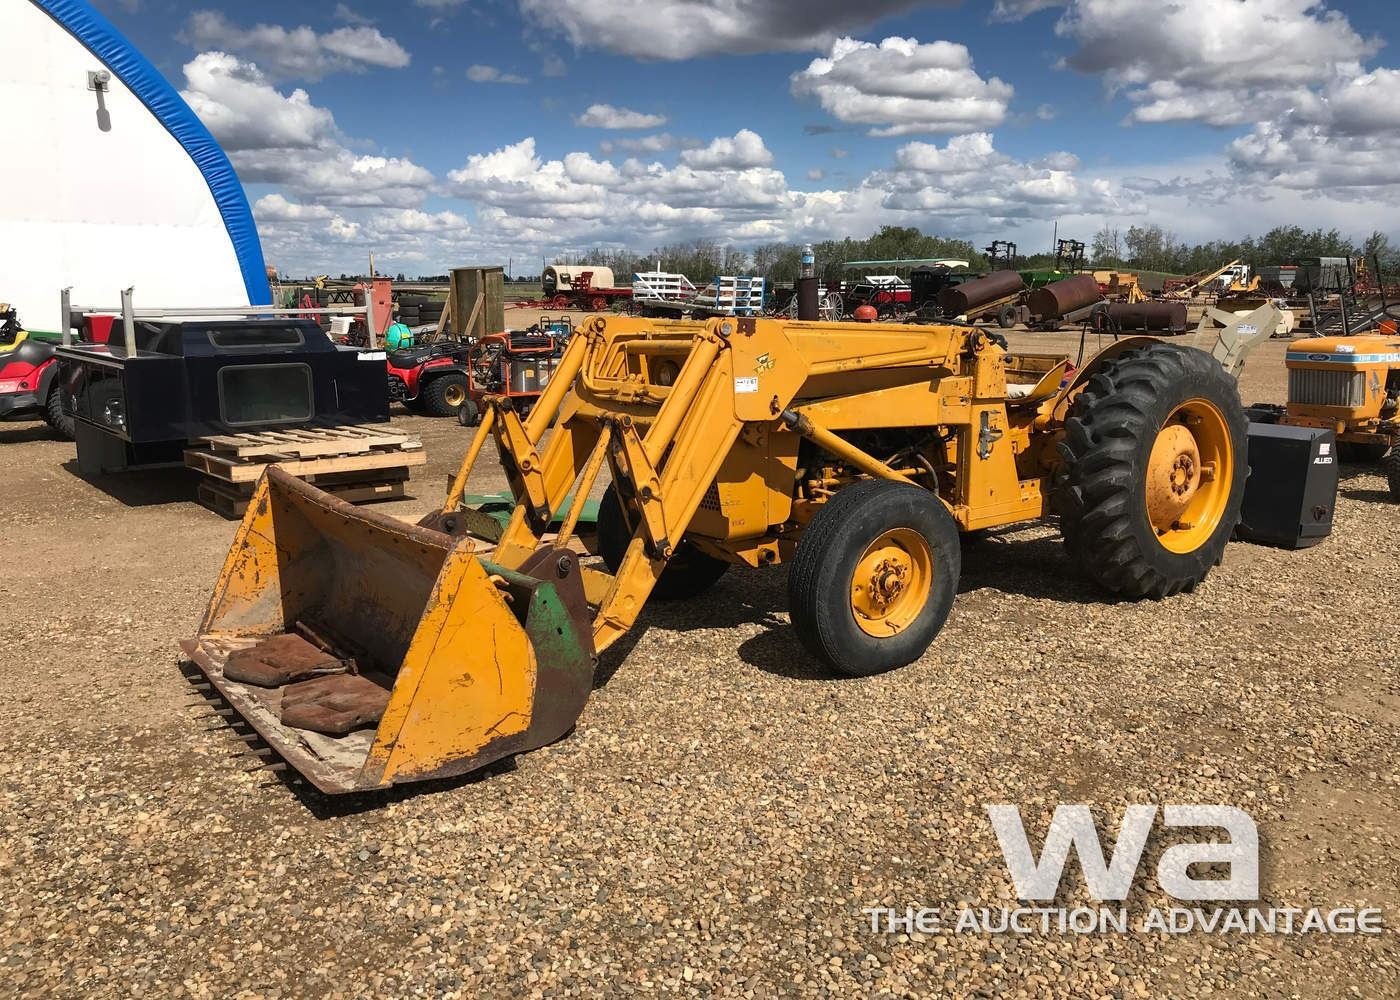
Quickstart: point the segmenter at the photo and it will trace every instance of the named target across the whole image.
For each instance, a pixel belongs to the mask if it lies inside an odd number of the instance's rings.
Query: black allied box
[[[1333,430],[1266,423],[1250,423],[1248,433],[1248,460],[1251,471],[1246,486],[1238,537],[1256,543],[1296,549],[1315,545],[1331,533],[1338,486],[1338,466],[1335,434]]]

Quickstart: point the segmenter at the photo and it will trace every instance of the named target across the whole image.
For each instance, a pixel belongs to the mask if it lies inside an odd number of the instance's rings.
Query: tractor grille
[[[1294,369],[1289,371],[1289,402],[1302,404],[1354,408],[1365,404],[1365,376],[1363,372],[1327,371]]]

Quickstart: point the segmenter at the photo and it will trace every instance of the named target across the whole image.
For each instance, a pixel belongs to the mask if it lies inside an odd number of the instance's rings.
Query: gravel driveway
[[[760,996],[1389,997],[1400,995],[1396,933],[1349,935],[873,934],[865,907],[1012,906],[1014,890],[983,805],[1018,803],[1036,844],[1058,802],[1091,803],[1107,840],[1128,803],[1215,802],[1243,806],[1260,825],[1266,905],[1383,907],[1388,924],[1400,919],[1400,770],[1397,766],[1400,515],[1375,468],[1345,466],[1336,534],[1302,553],[1232,544],[1224,564],[1195,592],[1157,603],[1113,604],[1076,579],[1051,528],[1033,526],[966,543],[961,593],[946,629],[918,664],[868,680],[834,680],[807,661],[788,626],[783,572],[731,573],[703,600],[649,608],[635,632],[602,659],[596,690],[573,737],[479,777],[374,797],[329,800],[262,768],[181,676],[174,642],[193,633],[234,528],[191,502],[185,477],[163,473],[101,486],[77,477],[71,448],[38,424],[0,425],[3,644],[0,665],[0,996],[30,997],[595,996],[626,994]],[[431,464],[414,474],[415,499],[387,507],[408,516],[434,503],[466,443],[456,423],[397,415],[394,424],[423,433]],[[1250,361],[1245,400],[1283,398],[1282,344],[1270,344]],[[1150,876],[1162,847],[1153,837],[1129,908],[1171,905]],[[1060,901],[1092,906],[1073,863]],[[1019,335],[1017,346],[1073,349],[1077,338]],[[500,488],[494,469],[471,488]]]

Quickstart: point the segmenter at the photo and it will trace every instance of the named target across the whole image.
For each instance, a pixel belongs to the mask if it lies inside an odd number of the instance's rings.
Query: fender
[[[1073,377],[1052,400],[1050,411],[1052,420],[1063,422],[1074,400],[1087,382],[1094,375],[1108,362],[1131,350],[1162,342],[1156,338],[1140,336],[1123,338],[1109,345],[1090,359],[1080,368],[1075,371]]]
[[[50,392],[60,372],[60,366],[56,357],[50,359],[39,366],[38,395],[41,401],[46,402]]]
[[[470,379],[469,368],[450,358],[441,358],[430,362],[421,367],[415,374],[416,389],[414,391],[414,396],[419,395],[428,382],[443,375],[453,373],[460,373],[466,375]]]
[[[464,365],[452,358],[444,357],[445,358],[434,359],[424,364],[420,370],[424,376],[431,374],[436,375],[451,371],[465,373],[468,369]]]

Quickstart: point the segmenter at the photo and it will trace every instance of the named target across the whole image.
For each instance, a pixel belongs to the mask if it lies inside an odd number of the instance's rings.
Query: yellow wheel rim
[[[444,400],[450,407],[459,407],[466,402],[467,396],[466,390],[460,386],[455,384],[447,387],[443,395]]]
[[[1228,423],[1220,409],[1205,399],[1191,399],[1175,408],[1158,432],[1148,461],[1145,500],[1148,519],[1161,544],[1170,551],[1183,554],[1197,550],[1213,536],[1226,510],[1234,477],[1234,460]]]
[[[851,606],[856,623],[865,633],[878,638],[886,638],[902,632],[916,620],[928,602],[933,582],[933,556],[926,540],[917,531],[898,527],[882,534],[865,550],[857,564],[851,583]]]

